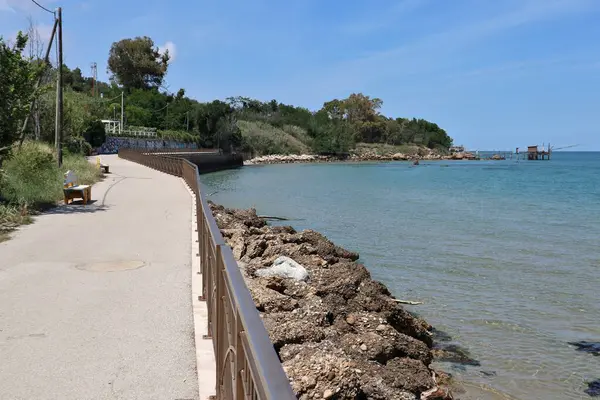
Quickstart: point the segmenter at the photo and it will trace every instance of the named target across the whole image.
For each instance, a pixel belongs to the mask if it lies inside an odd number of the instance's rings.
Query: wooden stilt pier
[[[522,154],[526,155],[527,160],[550,160],[552,151],[549,143],[547,149],[543,145],[541,150],[538,145],[530,146],[527,147],[527,152]],[[516,155],[518,161],[520,155],[519,148],[516,148]]]

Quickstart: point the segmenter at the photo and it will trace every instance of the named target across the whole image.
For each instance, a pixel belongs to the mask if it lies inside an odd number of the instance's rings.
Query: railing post
[[[235,399],[240,400],[244,399],[246,382],[245,380],[247,373],[245,366],[245,360],[246,356],[241,337],[244,333],[244,329],[239,314],[236,303],[236,308],[233,313],[235,317],[235,328],[234,335],[235,341],[234,345],[236,357],[235,360],[234,370],[235,388],[234,386]]]
[[[225,312],[225,303],[223,298],[222,277],[222,258],[220,245],[215,246],[215,255],[216,261],[214,266],[216,271],[216,280],[214,283],[216,287],[215,306],[216,310],[213,328],[214,329],[212,337],[214,346],[216,350],[215,353],[217,375],[217,394],[219,398],[223,398],[224,389],[225,383],[223,382],[225,370],[224,366],[226,361],[225,359],[227,352],[227,336],[224,328]]]

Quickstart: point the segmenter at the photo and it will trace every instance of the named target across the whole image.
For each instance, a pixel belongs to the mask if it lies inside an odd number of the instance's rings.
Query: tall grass
[[[46,204],[53,203],[62,196],[62,185],[61,172],[57,165],[53,149],[48,145],[38,142],[25,142],[20,150],[16,150],[8,160],[3,163],[3,172],[0,183],[0,194],[10,203],[22,205]]]
[[[63,174],[68,170],[74,171],[78,177],[79,183],[88,184],[96,182],[100,177],[100,173],[93,164],[89,163],[81,154],[69,154],[65,155],[62,168],[58,168],[54,149],[46,143],[29,141],[24,143],[20,150],[16,150],[8,160],[3,163],[0,178],[0,198],[13,205],[35,207],[55,204],[63,195]]]
[[[297,139],[308,147],[311,147],[313,144],[313,139],[308,134],[305,129],[295,125],[284,125],[282,129],[285,132]]]
[[[238,125],[242,134],[243,139],[247,146],[254,150],[255,156],[271,154],[305,154],[310,153],[310,147],[302,140],[307,140],[308,136],[301,128],[295,127],[287,126],[282,129],[275,127],[268,123],[257,121],[251,121],[239,120]]]
[[[78,176],[78,183],[83,184],[91,184],[95,183],[100,179],[102,175],[98,168],[81,155],[77,154],[68,154],[63,159],[63,164],[61,172],[61,189],[62,187],[62,180],[65,172],[69,170],[73,171]]]

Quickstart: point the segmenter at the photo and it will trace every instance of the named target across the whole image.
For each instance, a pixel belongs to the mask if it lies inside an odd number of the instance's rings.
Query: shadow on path
[[[108,208],[107,206],[100,204],[96,204],[98,200],[90,200],[87,205],[83,205],[83,201],[75,201],[69,204],[70,205],[63,204],[47,210],[43,212],[43,214],[58,215],[81,214],[100,212],[106,211]]]

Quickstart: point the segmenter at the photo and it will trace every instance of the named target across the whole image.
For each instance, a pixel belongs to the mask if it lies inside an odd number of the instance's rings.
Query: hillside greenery
[[[241,96],[207,102],[200,102],[187,96],[184,88],[172,92],[163,86],[169,65],[169,53],[161,53],[149,37],[137,37],[114,42],[108,53],[109,82],[96,81],[83,75],[81,69],[62,66],[64,86],[64,140],[72,149],[79,148],[84,151],[97,146],[105,137],[98,122],[102,119],[121,119],[121,92],[124,96],[124,127],[140,126],[156,129],[160,138],[196,143],[203,147],[218,147],[228,152],[233,149],[256,155],[279,153],[310,153],[333,154],[347,153],[362,143],[384,146],[414,145],[434,149],[446,150],[452,143],[450,136],[435,123],[421,119],[385,116],[380,111],[384,101],[356,92],[345,98],[326,101],[318,111],[282,103],[275,100],[263,101]],[[39,91],[34,93],[32,83],[39,70],[39,61],[22,55],[27,39],[27,35],[19,35],[15,47],[9,48],[2,40],[0,49],[7,63],[12,63],[14,71],[22,71],[14,77],[1,77],[0,88],[10,79],[17,83],[16,99],[5,98],[6,107],[1,110],[10,110],[11,114],[2,116],[0,147],[9,145],[17,139],[20,123],[30,111],[32,117],[25,133],[28,138],[50,142],[54,140],[55,82],[56,70],[46,68]],[[31,111],[28,105],[33,95],[38,97],[34,107]],[[81,145],[82,140],[88,142],[89,146]]]
[[[150,38],[140,37],[116,42],[111,47],[108,63],[111,74],[110,82],[95,82],[96,93],[101,93],[102,98],[91,96],[93,80],[83,76],[79,67],[72,70],[63,65],[65,80],[69,93],[67,97],[83,106],[84,118],[73,118],[72,130],[80,129],[92,119],[120,118],[120,93],[124,91],[125,101],[124,117],[126,126],[138,126],[151,127],[163,132],[163,137],[196,142],[203,147],[220,147],[226,152],[233,148],[255,155],[282,153],[321,153],[332,154],[347,153],[361,143],[395,146],[409,144],[443,150],[451,146],[452,140],[446,132],[435,123],[415,118],[391,118],[379,113],[384,101],[359,93],[352,94],[346,98],[327,101],[318,111],[282,103],[275,100],[263,101],[241,96],[201,103],[187,96],[184,88],[171,92],[163,87],[163,80],[167,72],[169,60],[168,54],[160,54]]]

